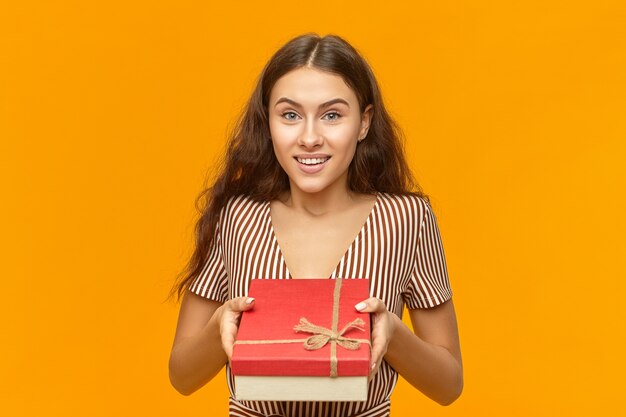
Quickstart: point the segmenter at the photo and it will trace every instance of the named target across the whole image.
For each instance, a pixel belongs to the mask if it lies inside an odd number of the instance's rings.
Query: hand
[[[233,349],[237,334],[242,312],[253,308],[254,304],[254,298],[248,297],[238,297],[230,300],[223,304],[219,309],[219,325],[222,347],[228,358],[229,363],[231,360]]]
[[[367,312],[372,313],[372,330],[371,334],[372,340],[370,372],[369,379],[370,381],[378,371],[382,362],[383,358],[386,353],[391,338],[395,331],[395,321],[394,314],[388,311],[383,301],[377,298],[372,297],[355,305],[356,309],[361,312]]]

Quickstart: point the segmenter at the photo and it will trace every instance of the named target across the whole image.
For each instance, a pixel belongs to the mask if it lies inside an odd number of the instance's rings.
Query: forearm
[[[413,386],[433,400],[443,405],[449,405],[460,396],[463,386],[463,377],[462,364],[446,348],[429,343],[421,339],[393,313],[395,328],[394,333],[390,340],[384,359],[404,378]]]
[[[219,326],[219,316],[221,312],[218,309],[201,332],[194,336],[182,340],[172,349],[169,362],[169,374],[170,380],[175,389],[184,395],[189,395],[201,388],[219,372],[227,362],[227,357],[222,347]]]

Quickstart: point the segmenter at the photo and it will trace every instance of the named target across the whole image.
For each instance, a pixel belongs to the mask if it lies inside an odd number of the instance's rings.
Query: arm
[[[184,295],[181,305],[175,337],[169,360],[169,375],[171,383],[177,391],[184,395],[189,395],[198,390],[212,379],[222,368],[230,357],[237,330],[241,312],[252,307],[252,303],[246,303],[246,297],[241,297],[230,300],[223,304],[219,302],[207,299],[188,291]]]
[[[382,301],[374,297],[364,301],[365,307],[361,311],[374,313],[374,325],[372,333],[372,349],[373,373],[377,372],[381,356],[412,385],[433,400],[442,405],[449,405],[459,397],[463,388],[463,373],[459,339],[455,312],[452,299],[438,306],[427,309],[415,309],[409,310],[414,332],[409,329],[398,316],[388,311]]]

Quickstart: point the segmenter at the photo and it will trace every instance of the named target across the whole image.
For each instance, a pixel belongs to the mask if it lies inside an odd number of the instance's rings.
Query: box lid
[[[370,313],[360,313],[354,308],[355,304],[369,297],[369,282],[365,279],[339,279],[293,279],[289,280],[259,279],[251,281],[248,295],[255,298],[254,308],[243,313],[231,362],[231,370],[234,375],[294,376],[368,376],[370,369]],[[319,332],[327,334],[315,338],[329,341],[319,348],[312,350],[305,349],[304,341],[315,334],[293,329],[301,323],[301,319],[306,319],[310,324],[326,329]],[[347,342],[338,335],[347,324],[361,320],[360,329],[354,326],[345,330],[342,338],[355,339],[358,346],[354,351],[350,349],[354,343]]]

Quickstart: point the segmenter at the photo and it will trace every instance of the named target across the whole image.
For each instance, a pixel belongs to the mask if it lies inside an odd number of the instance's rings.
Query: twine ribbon
[[[333,312],[331,329],[313,324],[304,317],[301,318],[299,323],[293,327],[296,332],[303,332],[313,334],[309,337],[304,339],[253,340],[238,340],[234,344],[273,344],[294,343],[303,342],[303,345],[306,350],[316,350],[321,348],[330,342],[330,377],[338,377],[337,366],[338,361],[336,350],[337,344],[348,350],[355,350],[359,349],[361,342],[371,346],[370,340],[365,339],[351,338],[342,336],[352,328],[364,331],[363,327],[365,323],[361,318],[357,318],[347,324],[339,331],[337,331],[338,327],[339,313],[339,302],[342,280],[344,279],[336,278],[333,296]]]
[[[304,348],[308,350],[316,350],[321,348],[326,345],[329,341],[334,342],[346,349],[351,350],[357,350],[360,346],[360,342],[365,339],[346,338],[342,335],[351,328],[355,328],[364,332],[363,326],[365,323],[362,319],[358,318],[349,323],[339,332],[334,332],[330,329],[313,324],[303,317],[298,325],[294,326],[294,330],[298,332],[306,332],[314,335],[304,340]]]

